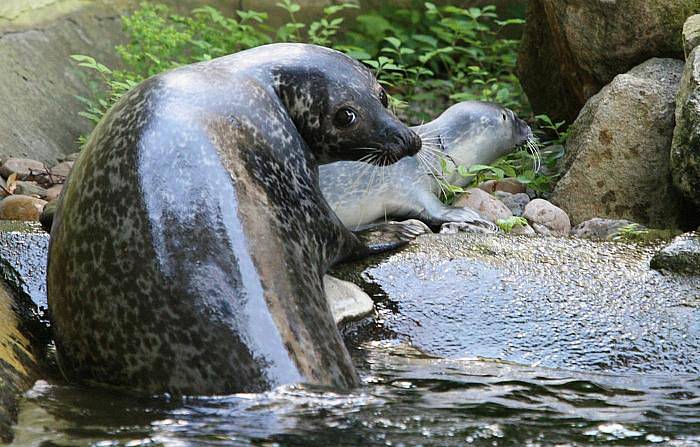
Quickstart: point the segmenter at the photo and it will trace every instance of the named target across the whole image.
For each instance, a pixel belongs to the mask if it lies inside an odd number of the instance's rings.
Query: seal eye
[[[335,115],[334,119],[334,123],[339,127],[347,127],[353,125],[357,120],[357,115],[355,111],[350,108],[346,107],[339,110]]]
[[[505,122],[507,118],[506,119],[506,114],[504,113],[502,113],[502,117]]]
[[[388,97],[384,89],[382,89],[379,94],[379,98],[382,104],[385,108],[388,107]]]

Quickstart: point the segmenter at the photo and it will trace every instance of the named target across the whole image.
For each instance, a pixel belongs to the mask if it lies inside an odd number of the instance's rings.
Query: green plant
[[[496,224],[503,232],[510,233],[514,228],[524,227],[528,224],[527,220],[523,217],[519,216],[512,216],[505,219],[497,219]]]
[[[496,101],[521,113],[527,113],[527,103],[514,73],[517,41],[500,36],[506,27],[524,23],[519,19],[499,20],[492,5],[479,8],[463,8],[415,2],[408,8],[385,7],[359,15],[350,27],[340,13],[357,7],[353,2],[326,7],[321,17],[307,24],[296,19],[301,7],[292,0],[281,0],[276,4],[288,14],[289,20],[276,30],[267,25],[267,14],[254,11],[237,11],[234,17],[228,17],[213,7],[200,7],[187,16],[174,15],[166,5],[144,3],[131,15],[121,19],[129,41],[115,48],[122,61],[122,69],[114,70],[85,55],[74,55],[73,59],[97,80],[98,86],[91,98],[78,98],[86,104],[82,116],[96,123],[121,96],[145,78],[184,64],[203,61],[259,45],[277,41],[302,41],[333,47],[362,61],[375,72],[390,94],[391,107],[406,121],[416,123],[429,119],[452,102],[471,99]],[[536,190],[546,191],[552,179],[534,172],[532,155],[523,150],[496,161],[492,166],[453,167],[463,176],[471,178],[474,185],[493,178],[516,177]],[[555,132],[559,141],[566,136],[559,123],[554,124],[546,117],[538,117],[545,128]],[[463,189],[443,182],[446,200]],[[449,167],[443,162],[443,172]]]
[[[553,122],[549,116],[545,114],[535,115],[535,118],[539,124],[539,128],[547,130],[554,135],[554,139],[547,142],[550,144],[555,144],[564,145],[568,137],[569,133],[568,129],[564,131],[565,121]]]
[[[627,242],[640,241],[645,240],[649,233],[648,229],[636,223],[632,223],[618,229],[615,233],[611,238],[612,240],[617,241],[629,241]]]
[[[520,19],[498,20],[494,7],[462,8],[415,2],[410,8],[389,9],[368,12],[357,17],[354,26],[346,26],[340,12],[357,7],[353,2],[325,7],[322,17],[307,24],[298,21],[297,15],[301,8],[291,0],[281,0],[277,5],[288,13],[289,21],[274,31],[267,24],[267,14],[254,11],[237,11],[235,17],[227,17],[212,7],[197,8],[188,16],[173,15],[166,5],[144,3],[132,15],[123,17],[122,22],[129,39],[127,43],[116,48],[125,69],[113,71],[88,56],[79,56],[75,59],[84,67],[95,73],[103,88],[91,98],[82,98],[91,120],[95,121],[126,91],[145,78],[180,65],[206,60],[259,45],[276,41],[303,41],[333,47],[361,60],[375,71],[379,79],[389,90],[392,105],[405,121],[416,123],[428,119],[451,102],[469,99],[493,100],[519,111],[527,111],[527,105],[514,73],[517,41],[499,36],[505,27],[522,23]]]

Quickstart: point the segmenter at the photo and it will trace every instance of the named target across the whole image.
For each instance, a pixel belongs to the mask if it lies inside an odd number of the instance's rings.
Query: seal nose
[[[408,152],[407,156],[412,156],[419,152],[422,147],[422,141],[420,137],[416,133],[409,129],[408,134],[405,140],[405,147],[407,152]]]
[[[523,120],[519,118],[516,118],[518,127],[518,133],[520,138],[524,141],[532,137],[533,135],[532,131],[528,124]]]

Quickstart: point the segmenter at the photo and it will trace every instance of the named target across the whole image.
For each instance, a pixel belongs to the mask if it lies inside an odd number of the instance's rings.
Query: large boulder
[[[674,184],[685,197],[700,208],[700,46],[689,53],[677,97],[677,106],[675,114],[676,126],[673,135],[671,154],[671,165]]]
[[[700,14],[695,14],[687,19],[683,27],[683,39],[684,51],[687,57],[695,47],[700,46]]]
[[[119,60],[113,48],[126,40],[119,17],[139,5],[140,0],[0,0],[0,98],[4,99],[0,111],[0,158],[14,157],[31,158],[52,165],[65,155],[77,151],[77,137],[90,131],[93,124],[77,115],[85,107],[75,96],[91,97],[91,88],[85,74],[69,57],[73,54],[89,55],[110,66],[118,66]],[[209,5],[219,8],[227,14],[234,15],[238,7],[260,8],[250,2],[233,2],[226,0],[160,0],[179,13],[185,13],[198,6]],[[303,9],[319,13],[322,5],[328,4],[330,0],[300,0]],[[275,6],[280,22],[284,11]]]
[[[571,128],[564,165],[568,170],[558,184],[550,200],[566,211],[574,225],[595,217],[626,219],[654,227],[671,228],[679,226],[681,219],[680,199],[671,184],[670,165],[670,151],[674,127],[675,97],[683,70],[684,62],[673,59],[652,59],[619,76],[587,103]]]
[[[596,1],[584,0],[530,0],[528,4],[527,21],[519,58],[518,74],[534,110],[539,113],[546,113],[558,121],[562,119],[572,122],[585,102],[618,74],[626,72],[633,67],[652,57],[683,58],[682,28],[687,17],[700,11],[700,0],[661,0],[651,1],[629,0]]]

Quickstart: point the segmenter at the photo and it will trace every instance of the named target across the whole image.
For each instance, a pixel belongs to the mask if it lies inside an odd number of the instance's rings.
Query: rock
[[[507,207],[508,207],[514,216],[522,216],[523,213],[526,206],[531,200],[529,195],[525,193],[521,193],[513,194],[502,192],[496,192],[495,196]]]
[[[696,14],[689,17],[684,24],[682,33],[684,48],[684,50],[686,57],[691,53],[694,48],[700,45],[700,14]]]
[[[649,226],[666,228],[679,226],[682,214],[679,198],[670,181],[670,151],[674,125],[675,96],[683,68],[683,62],[673,59],[652,59],[619,76],[588,102],[572,127],[567,144],[567,152],[563,164],[568,170],[557,185],[551,197],[552,202],[566,211],[574,225],[595,217],[632,220]]]
[[[329,275],[324,275],[323,282],[327,299],[336,324],[343,322],[360,319],[372,313],[374,309],[374,304],[371,298],[358,286],[350,282],[341,280]]]
[[[669,244],[656,253],[650,262],[650,266],[655,269],[690,275],[700,275],[700,234],[694,232],[690,232],[677,237]]]
[[[478,212],[486,219],[495,223],[498,219],[506,219],[512,216],[511,211],[500,201],[490,194],[478,188],[471,188],[454,201],[453,206],[458,207],[468,207]]]
[[[687,17],[698,12],[699,0],[616,1],[564,0],[530,0],[528,4],[526,23],[518,60],[518,76],[535,112],[548,114],[554,121],[565,120],[571,124],[587,100],[618,75],[653,57],[683,58],[682,28]]]
[[[28,196],[18,195],[11,195],[0,201],[0,220],[11,220],[34,221],[38,221],[44,206],[47,202],[41,199]]]
[[[30,181],[17,181],[15,187],[14,194],[18,195],[33,196],[44,199],[48,198],[48,190],[40,186],[36,182]]]
[[[74,161],[65,161],[56,165],[50,169],[51,176],[56,176],[63,177],[58,180],[64,180],[69,174],[74,164]]]
[[[536,231],[528,224],[524,224],[526,225],[522,225],[514,226],[513,228],[510,232],[510,234],[517,235],[529,236],[533,236],[537,234]]]
[[[47,193],[45,200],[51,202],[57,199],[62,191],[63,187],[63,184],[58,184],[48,188]]]
[[[675,124],[670,155],[670,160],[673,182],[676,187],[684,196],[689,201],[700,208],[700,49],[696,48],[688,56],[676,99]]]
[[[45,171],[45,167],[42,162],[35,160],[23,158],[13,158],[11,157],[4,162],[0,168],[0,175],[5,178],[8,178],[12,173],[17,174],[18,179],[26,179],[28,180],[34,178],[34,173],[40,173]]]
[[[75,162],[78,158],[80,156],[81,152],[74,152],[69,154],[58,158],[59,162]]]
[[[486,358],[540,367],[628,374],[662,374],[669,378],[669,386],[677,373],[700,372],[700,341],[697,324],[700,319],[700,308],[697,304],[700,276],[659,275],[649,269],[649,261],[656,250],[653,245],[568,238],[525,237],[502,234],[459,233],[452,235],[426,235],[415,240],[409,248],[374,261],[345,265],[346,274],[338,273],[343,279],[350,278],[370,293],[380,292],[386,307],[377,305],[381,326],[391,334],[399,334],[425,353],[443,358]]]
[[[54,201],[49,202],[44,206],[41,214],[39,218],[39,221],[43,230],[48,233],[50,233],[54,216],[58,205],[58,201],[54,200]]]
[[[575,237],[602,240],[607,240],[616,235],[620,229],[629,225],[633,224],[633,222],[626,220],[607,219],[597,218],[593,218],[579,224],[571,230],[571,235]]]
[[[52,164],[66,153],[75,151],[77,138],[91,130],[93,124],[77,115],[85,106],[75,96],[91,97],[90,77],[69,58],[74,54],[87,54],[110,67],[118,67],[120,60],[113,47],[124,42],[125,35],[119,18],[140,3],[128,0],[89,0],[85,1],[63,0],[1,0],[0,5],[0,97],[5,105],[0,109],[0,157],[30,157]],[[175,4],[178,14],[206,4],[225,8],[233,14],[231,3],[222,0],[168,0],[163,3]]]
[[[510,178],[506,178],[501,180],[489,180],[479,185],[478,187],[483,190],[491,194],[497,191],[507,192],[513,194],[524,193],[526,189],[525,185],[516,179]]]
[[[569,218],[564,211],[545,200],[541,199],[535,199],[528,203],[524,210],[523,215],[530,223],[533,229],[539,234],[550,235],[550,234],[561,235],[568,235],[571,228]]]

